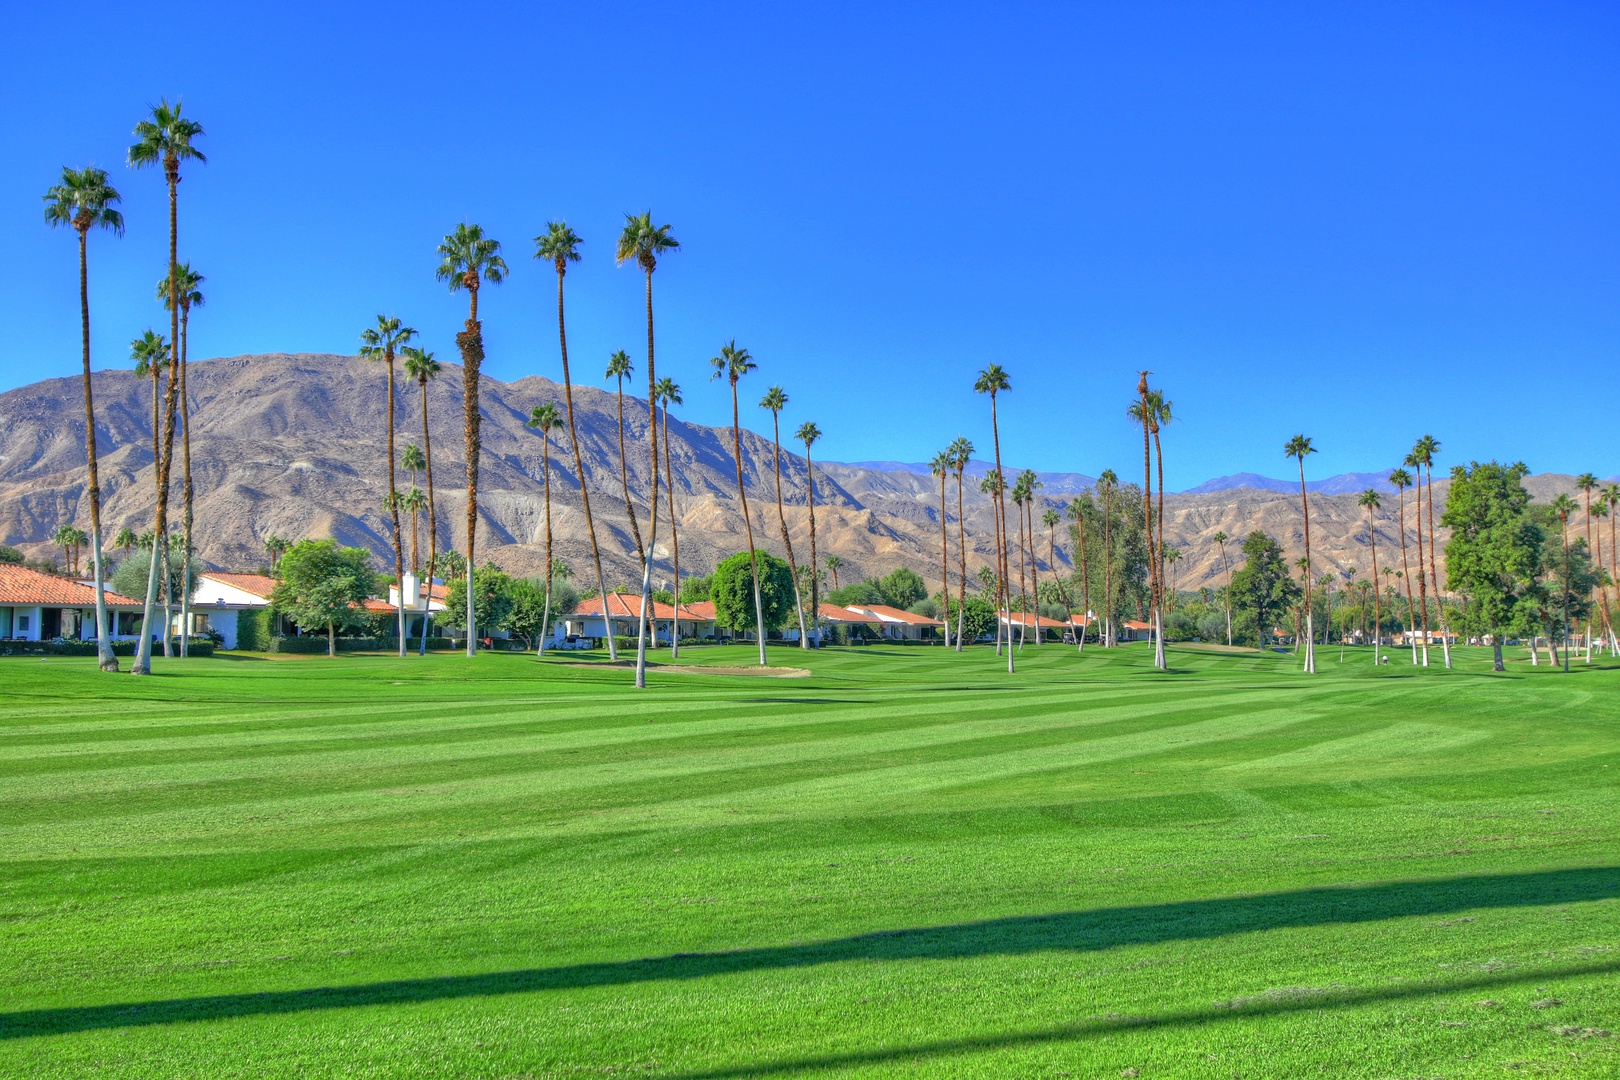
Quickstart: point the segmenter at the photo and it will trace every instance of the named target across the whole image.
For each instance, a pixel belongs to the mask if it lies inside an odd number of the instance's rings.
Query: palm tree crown
[[[135,373],[143,377],[165,367],[168,362],[168,345],[163,336],[149,329],[131,343],[131,358],[135,363]]]
[[[396,351],[418,335],[413,328],[403,326],[398,317],[380,315],[376,316],[376,325],[363,330],[360,336],[361,344],[358,355],[369,360],[391,360]]]
[[[407,346],[401,349],[404,369],[408,376],[424,386],[428,380],[436,378],[441,370],[441,364],[434,358],[434,353],[415,346]]]
[[[437,249],[441,262],[435,273],[436,280],[445,281],[452,292],[464,289],[476,292],[482,281],[497,285],[504,280],[509,271],[506,263],[499,253],[500,242],[485,236],[480,225],[463,223],[457,225],[453,233],[446,236]]]
[[[564,222],[547,222],[547,232],[534,238],[536,259],[553,263],[559,275],[566,273],[568,263],[579,261],[581,257],[577,249],[583,240]]]
[[[719,355],[711,358],[710,363],[713,370],[711,380],[725,378],[734,386],[743,375],[756,370],[757,366],[747,349],[738,347],[733,339],[721,348]]]
[[[119,236],[124,234],[123,215],[110,204],[122,201],[120,194],[108,184],[108,172],[90,165],[81,171],[64,167],[60,183],[51,187],[44,196],[46,221],[53,227],[71,226],[82,235],[94,227],[109,229]]]
[[[649,211],[638,215],[628,214],[616,248],[615,259],[618,264],[633,260],[647,273],[652,273],[656,268],[659,257],[666,253],[680,250],[680,244],[670,233],[671,225],[654,226]]]
[[[206,156],[192,145],[192,140],[204,133],[201,124],[182,117],[182,101],[178,97],[173,107],[164,99],[151,108],[150,118],[139,122],[133,131],[138,141],[128,149],[128,163],[135,168],[161,164],[170,180],[177,178],[180,161],[191,160],[206,163]]]

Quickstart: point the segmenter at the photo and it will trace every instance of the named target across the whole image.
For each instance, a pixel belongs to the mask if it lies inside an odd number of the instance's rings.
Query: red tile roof
[[[641,600],[639,594],[614,593],[609,595],[607,609],[613,619],[639,619]],[[574,614],[578,616],[601,617],[604,609],[600,596],[578,602]],[[649,607],[650,616],[656,620],[670,620],[676,617],[676,610],[672,605],[650,600]],[[691,605],[680,605],[679,618],[683,620],[706,621],[713,619],[713,604],[708,604],[709,614],[702,614]]]
[[[1133,620],[1124,620],[1123,625],[1126,629],[1148,631],[1152,629],[1152,625],[1148,622]]]
[[[269,599],[271,592],[277,583],[275,579],[260,574],[206,572],[199,577],[214,580],[262,598]]]
[[[874,615],[829,603],[823,602],[818,605],[818,610],[821,618],[830,622],[847,623],[856,623],[866,625],[879,625],[882,621]]]
[[[1072,628],[1075,624],[1067,621],[1053,619],[1048,617],[1018,612],[1009,613],[1005,611],[1000,613],[1002,621],[1017,626],[1027,625],[1039,628]]]
[[[59,577],[11,564],[0,565],[0,605],[36,605],[94,608],[95,603],[95,589],[73,580]],[[105,590],[106,604],[122,607],[142,607],[142,602]]]
[[[686,613],[690,613],[690,617],[694,618],[700,621],[714,621],[717,617],[715,605],[710,601],[698,601],[682,604],[683,618],[688,617]]]
[[[923,626],[939,626],[943,625],[939,620],[909,612],[891,606],[866,604],[853,609],[858,611],[869,612],[880,617],[882,621],[900,622],[912,625]]]

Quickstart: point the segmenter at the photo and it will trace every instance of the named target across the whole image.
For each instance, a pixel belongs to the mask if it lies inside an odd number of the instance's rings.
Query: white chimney
[[[402,583],[403,587],[401,593],[401,605],[408,609],[415,608],[420,605],[420,583],[418,577],[413,573],[408,572],[403,575]]]

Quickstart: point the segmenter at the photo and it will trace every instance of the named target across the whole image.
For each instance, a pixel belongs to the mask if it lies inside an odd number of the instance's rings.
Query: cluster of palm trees
[[[181,553],[189,580],[193,522],[189,443],[189,402],[186,396],[187,331],[191,307],[202,306],[201,277],[178,260],[178,188],[182,163],[207,161],[193,141],[204,133],[200,124],[183,116],[181,103],[163,100],[136,125],[126,159],[132,168],[162,167],[169,194],[169,250],[166,274],[157,291],[170,313],[170,332],[167,338],[148,330],[132,347],[133,357],[154,379],[154,474],[158,492],[153,535],[168,538],[168,502],[177,418],[181,428],[184,509]],[[95,414],[91,387],[87,239],[92,228],[123,235],[125,221],[116,206],[122,199],[104,170],[91,166],[81,169],[63,168],[61,179],[44,194],[46,222],[52,226],[70,226],[77,234],[79,250],[82,362],[86,424],[87,490],[91,510],[90,555],[93,568],[99,661],[103,671],[118,671],[107,624]],[[140,642],[131,672],[139,675],[150,674],[153,623],[160,572],[165,579],[170,543],[153,543]],[[182,627],[189,627],[189,586],[182,600]],[[171,652],[166,616],[162,637],[165,656]],[[180,651],[186,656],[189,634],[181,633]]]
[[[1608,590],[1608,583],[1620,581],[1620,564],[1617,560],[1616,518],[1620,518],[1620,483],[1601,485],[1594,473],[1584,473],[1576,478],[1575,486],[1582,494],[1582,502],[1578,503],[1567,494],[1560,493],[1551,501],[1550,508],[1560,522],[1563,546],[1567,557],[1570,550],[1569,521],[1584,509],[1587,548],[1599,573],[1596,589],[1599,595],[1599,635],[1608,641],[1612,653],[1620,656],[1620,642],[1614,629]],[[1601,524],[1606,518],[1610,525],[1609,564],[1604,563],[1603,532]],[[1587,642],[1591,642],[1594,629],[1589,620],[1586,634]],[[1599,492],[1594,502],[1593,491]]]

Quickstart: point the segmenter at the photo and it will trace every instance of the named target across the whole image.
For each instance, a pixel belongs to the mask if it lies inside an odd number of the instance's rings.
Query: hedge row
[[[328,652],[328,641],[325,635],[279,636],[269,638],[262,651],[289,654],[324,654]],[[338,637],[335,645],[338,652],[398,652],[398,637]],[[449,638],[429,636],[426,647],[431,651],[446,651],[460,647],[459,643]],[[408,639],[407,650],[414,653],[419,646],[420,638]],[[238,637],[238,648],[247,648]]]
[[[0,641],[0,656],[98,656],[97,642],[91,641],[53,641],[37,642],[15,641]],[[206,638],[192,638],[189,645],[189,654],[193,657],[213,656],[215,647],[212,641]],[[138,642],[129,640],[120,640],[110,643],[115,656],[134,657]],[[154,643],[153,655],[161,657],[161,645]]]

